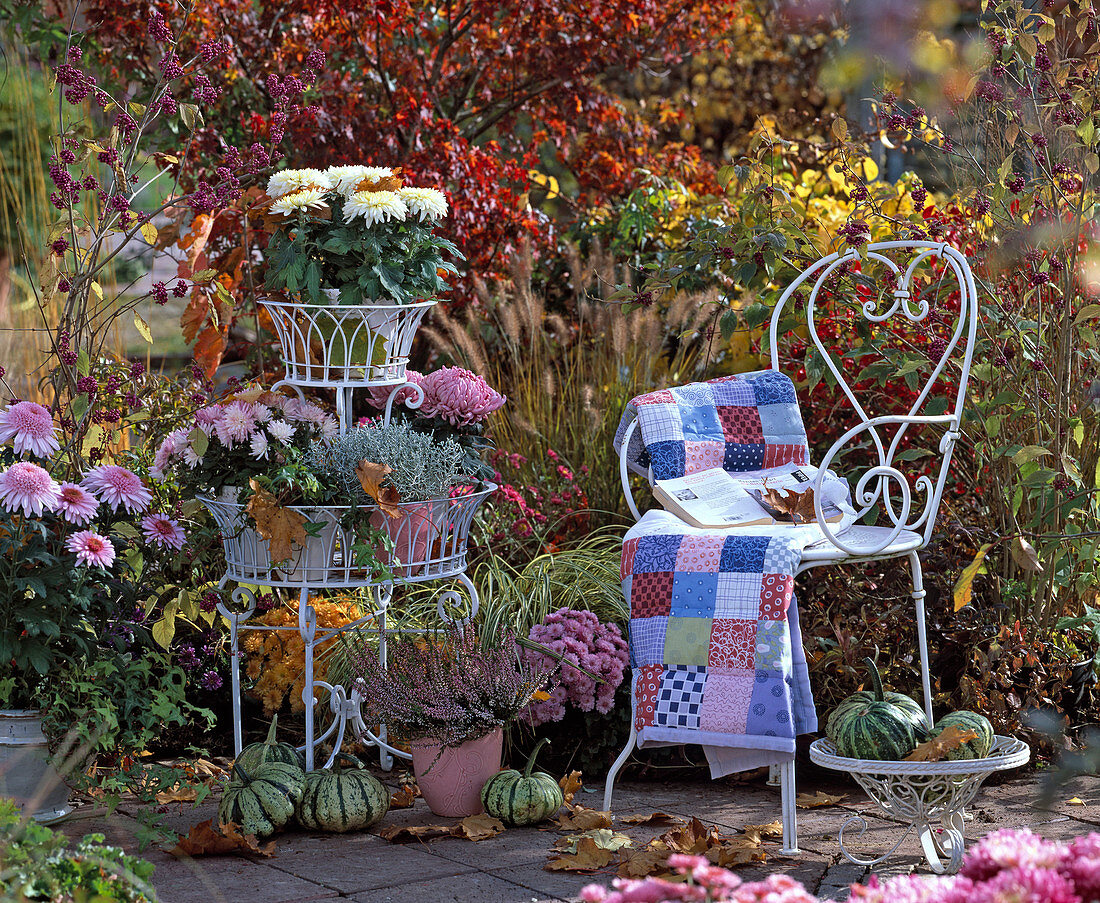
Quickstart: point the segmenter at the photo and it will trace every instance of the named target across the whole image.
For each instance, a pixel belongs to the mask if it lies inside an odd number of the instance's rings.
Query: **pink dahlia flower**
[[[425,398],[420,410],[424,415],[438,417],[455,426],[477,423],[504,405],[506,398],[488,385],[483,378],[467,370],[458,367],[440,369],[422,377],[420,384],[425,393]]]
[[[113,564],[115,557],[115,550],[110,540],[90,530],[85,530],[71,535],[66,542],[66,548],[77,556],[78,563],[105,568],[109,568]]]
[[[89,492],[79,485],[69,482],[61,484],[57,508],[65,520],[71,523],[79,525],[85,524],[95,517],[99,503]]]
[[[380,410],[384,410],[391,395],[394,391],[394,386],[384,386],[380,387],[372,387],[367,390],[368,399],[371,405]],[[411,386],[405,385],[396,392],[393,404],[394,408],[417,396],[416,390]],[[420,385],[424,377],[418,371],[406,370],[406,383]]]
[[[141,523],[145,539],[149,544],[180,550],[185,544],[186,534],[178,522],[165,516],[157,514],[151,514],[142,519]]]
[[[145,512],[153,498],[138,476],[131,471],[118,465],[100,465],[90,470],[85,474],[82,485],[100,500],[109,504],[114,511],[121,505],[132,513]]]
[[[25,515],[40,515],[45,510],[53,510],[57,508],[60,500],[60,488],[47,471],[38,465],[30,462],[16,462],[0,475],[0,504],[10,512],[22,510]]]
[[[59,450],[59,444],[56,438],[53,418],[48,408],[33,402],[21,401],[0,412],[0,443],[5,443],[12,439],[15,452],[20,455],[27,452],[39,457],[48,457]]]

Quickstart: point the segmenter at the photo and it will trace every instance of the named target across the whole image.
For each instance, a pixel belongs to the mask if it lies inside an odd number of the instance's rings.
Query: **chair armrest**
[[[630,472],[627,462],[627,455],[631,439],[638,426],[638,420],[634,419],[629,425],[624,433],[619,453],[619,466],[621,485],[627,502],[628,508],[636,521],[640,520],[642,515],[634,500],[630,483]]]
[[[873,556],[889,547],[903,530],[922,531],[925,537],[921,547],[929,541],[938,510],[954,445],[959,435],[956,415],[889,415],[869,419],[849,430],[832,445],[822,460],[813,485],[815,493],[815,514],[826,539],[834,546],[848,555],[863,557]],[[881,542],[871,547],[861,544],[858,549],[847,545],[824,518],[822,508],[824,479],[835,457],[853,437],[869,431],[878,455],[878,463],[869,468],[861,477],[852,492],[857,522],[880,502],[893,526]],[[941,459],[935,481],[925,473],[917,476],[911,490],[909,478],[894,465],[895,451],[909,426],[943,424],[947,429],[939,444]],[[878,427],[895,425],[899,428],[887,447],[884,443]],[[924,492],[924,500],[914,514],[913,505],[913,491]]]

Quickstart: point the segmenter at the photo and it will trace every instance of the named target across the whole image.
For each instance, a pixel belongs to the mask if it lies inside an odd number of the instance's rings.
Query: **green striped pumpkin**
[[[978,759],[988,757],[991,751],[994,739],[994,734],[991,722],[981,714],[966,710],[958,710],[945,715],[937,721],[934,730],[937,735],[949,727],[955,727],[963,730],[974,731],[978,736],[946,754],[946,759],[951,760]]]
[[[931,735],[928,728],[928,723],[924,710],[920,704],[907,695],[895,692],[883,691],[883,698],[908,714],[918,743],[929,739]],[[875,700],[874,690],[861,690],[852,694],[840,702],[830,714],[827,720],[825,730],[826,737],[836,745],[838,726],[845,721],[850,711]],[[873,683],[876,676],[881,680],[877,667],[870,658],[865,658],[865,663],[868,667]]]
[[[224,824],[235,823],[243,834],[254,834],[260,837],[271,835],[290,822],[294,816],[296,805],[301,798],[305,787],[305,773],[295,764],[276,762],[266,762],[249,771],[235,763],[232,770],[233,778],[226,787],[218,811],[219,823]]]
[[[834,723],[835,743],[838,754],[844,757],[877,760],[902,760],[916,747],[919,734],[914,728],[914,719],[911,711],[885,699],[878,670],[870,659],[865,659],[872,682],[872,698],[848,707]],[[927,732],[921,715],[921,729]]]
[[[502,770],[488,780],[482,789],[481,800],[486,813],[513,827],[535,824],[553,816],[564,803],[562,789],[552,776],[544,772],[532,772],[537,753],[550,741],[544,738],[536,745],[529,758],[522,774],[516,769]]]
[[[251,772],[262,764],[269,762],[279,762],[301,766],[303,761],[295,747],[289,744],[276,742],[277,718],[277,713],[272,719],[266,739],[261,742],[249,744],[236,757],[235,762],[241,765],[246,771]]]
[[[341,754],[331,769],[322,769],[306,774],[305,789],[296,811],[298,822],[307,829],[339,833],[362,830],[376,823],[388,812],[390,796],[384,785],[355,759]],[[340,762],[348,762],[352,767],[343,768]]]

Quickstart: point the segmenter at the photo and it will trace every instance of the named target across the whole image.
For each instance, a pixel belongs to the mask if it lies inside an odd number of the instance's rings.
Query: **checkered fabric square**
[[[707,682],[707,673],[704,667],[666,667],[663,671],[655,705],[655,725],[687,729],[697,729],[699,725],[699,714]]]

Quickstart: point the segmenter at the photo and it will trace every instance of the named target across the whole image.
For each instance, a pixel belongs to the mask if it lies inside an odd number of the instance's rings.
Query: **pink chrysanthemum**
[[[1079,895],[1085,900],[1100,900],[1100,833],[1095,833],[1075,838],[1069,845],[1068,854],[1060,870],[1063,875],[1070,879]]]
[[[27,452],[39,457],[48,457],[59,450],[59,444],[56,438],[54,422],[49,410],[43,406],[33,402],[21,401],[0,412],[0,443],[5,443],[12,439],[15,452],[20,455]]]
[[[115,557],[115,550],[110,540],[90,530],[85,530],[71,535],[66,542],[66,548],[77,556],[78,563],[105,568],[109,568],[113,564]]]
[[[178,522],[165,516],[157,514],[151,514],[142,519],[141,523],[146,541],[150,544],[180,550],[185,544],[186,534]]]
[[[47,471],[38,465],[30,462],[16,462],[0,475],[0,504],[9,511],[14,512],[22,510],[25,515],[39,515],[45,510],[53,510],[58,506],[60,488]]]
[[[1063,845],[1047,840],[1028,829],[1016,829],[1006,828],[989,833],[967,852],[959,873],[977,882],[987,880],[1003,870],[1024,866],[1032,866],[1042,868],[1057,868],[1065,858],[1066,849]]]
[[[90,470],[85,474],[82,485],[96,496],[99,500],[109,504],[114,511],[122,504],[130,513],[141,513],[147,509],[153,498],[138,476],[131,471],[118,465],[101,465]]]
[[[967,897],[958,899],[977,903],[1043,903],[1082,903],[1082,898],[1075,892],[1072,884],[1058,872],[1047,868],[1028,866],[1024,866],[1005,870],[983,883],[977,884]]]
[[[488,385],[483,378],[465,369],[455,367],[440,369],[424,376],[419,384],[426,394],[420,410],[423,415],[438,417],[455,426],[477,423],[504,405],[507,399]]]
[[[394,386],[382,386],[367,389],[368,402],[374,407],[380,410],[384,410],[388,402],[390,396],[394,391]],[[412,386],[406,385],[398,389],[395,396],[393,405],[395,409],[408,400],[416,397],[416,391]],[[406,370],[406,382],[419,385],[424,377],[418,371]]]
[[[169,433],[165,438],[156,453],[152,473],[154,477],[161,479],[166,475],[171,466],[173,460],[188,443],[188,431],[184,429],[178,429]]]
[[[246,442],[256,427],[256,419],[250,404],[242,401],[237,401],[224,406],[221,418],[217,421],[215,428],[219,439],[226,447],[231,447],[237,442]]]
[[[94,496],[77,484],[67,482],[61,483],[57,508],[65,520],[71,523],[80,525],[88,523],[96,514],[98,507],[98,503]]]

